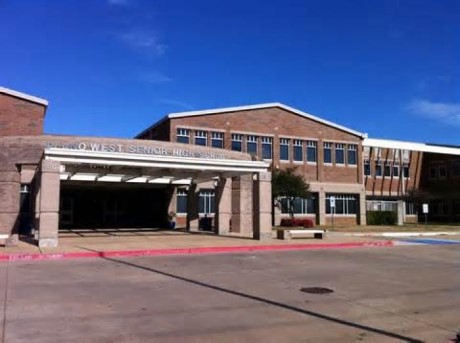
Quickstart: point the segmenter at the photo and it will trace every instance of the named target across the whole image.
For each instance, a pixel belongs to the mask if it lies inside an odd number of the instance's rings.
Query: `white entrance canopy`
[[[220,177],[231,177],[251,173],[266,172],[270,164],[262,161],[227,159],[206,159],[186,157],[135,154],[120,152],[108,152],[54,148],[45,148],[44,155],[46,160],[60,161],[60,179],[64,181],[118,182],[164,184],[188,185],[193,181],[198,182],[205,181]]]

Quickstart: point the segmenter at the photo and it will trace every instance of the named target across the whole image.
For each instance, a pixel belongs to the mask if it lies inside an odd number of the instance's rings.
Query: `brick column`
[[[232,182],[231,178],[225,178],[220,180],[219,184],[216,189],[215,199],[216,201],[216,209],[215,220],[216,232],[220,235],[227,235],[230,231],[230,224],[232,213]]]
[[[321,190],[318,193],[318,209],[319,221],[319,225],[326,225],[326,195],[324,190],[323,189],[319,189]]]
[[[0,234],[5,234],[9,236],[6,241],[6,246],[16,246],[18,242],[19,218],[20,206],[20,175],[14,166],[5,166],[10,168],[4,168],[10,170],[0,170]]]
[[[196,191],[197,185],[193,183],[192,183],[189,188],[188,194],[187,197],[187,230],[192,231],[198,231],[199,227],[199,215],[198,210],[199,212],[198,203],[198,197]]]
[[[254,238],[259,240],[272,239],[272,204],[271,173],[269,172],[258,173],[256,181],[254,179],[253,202],[254,206],[253,235]]]
[[[60,185],[59,170],[60,164],[58,161],[42,160],[40,174],[40,202],[39,225],[39,231],[38,235],[39,241],[39,247],[56,247],[58,243],[59,215],[60,195]]]
[[[253,237],[252,208],[253,205],[252,198],[253,185],[252,174],[246,174],[232,180],[232,215],[231,220],[232,224],[231,231],[238,233],[243,237]]]
[[[366,225],[367,221],[366,216],[366,193],[364,189],[359,195],[359,216],[358,221],[359,225]]]

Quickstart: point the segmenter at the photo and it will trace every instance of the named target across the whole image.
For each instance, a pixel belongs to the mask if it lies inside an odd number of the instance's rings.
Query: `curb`
[[[426,237],[441,236],[446,235],[444,236],[455,235],[460,235],[460,232],[444,231],[435,231],[431,232],[379,232],[371,233],[373,232],[354,233],[350,232],[346,233],[346,232],[342,233],[336,232],[338,233],[328,233],[339,236],[363,237],[390,237],[394,238],[409,237]]]
[[[319,244],[303,244],[281,245],[236,246],[224,247],[177,248],[163,249],[129,250],[81,252],[45,253],[26,253],[0,254],[0,261],[7,261],[11,262],[22,261],[53,260],[68,259],[91,258],[125,257],[146,256],[201,254],[235,253],[242,252],[273,251],[305,250],[314,249],[330,249],[368,247],[389,247],[395,245],[393,241],[387,240],[388,241],[370,242],[329,243]]]

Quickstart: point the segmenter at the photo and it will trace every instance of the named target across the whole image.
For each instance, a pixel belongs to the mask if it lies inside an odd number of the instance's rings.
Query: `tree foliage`
[[[311,196],[310,189],[310,185],[305,181],[304,176],[295,173],[295,168],[288,168],[284,170],[275,170],[272,177],[272,191],[273,197],[276,201],[280,198],[287,198],[289,205],[287,209],[292,219],[294,216],[294,198],[308,198]],[[279,202],[277,203],[281,205],[283,203]]]

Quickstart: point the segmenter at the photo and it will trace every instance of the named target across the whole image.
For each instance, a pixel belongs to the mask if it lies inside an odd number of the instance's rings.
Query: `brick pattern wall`
[[[178,128],[190,129],[190,143],[194,145],[194,136],[196,131],[207,131],[207,145],[211,146],[211,132],[220,132],[224,133],[224,149],[231,149],[231,134],[243,134],[242,147],[245,152],[248,135],[254,135],[258,137],[258,157],[261,158],[262,145],[261,137],[272,137],[272,168],[283,168],[296,166],[298,171],[304,174],[308,181],[327,182],[350,183],[356,184],[362,183],[362,159],[361,155],[362,147],[360,138],[354,135],[301,116],[277,107],[262,109],[257,109],[208,115],[174,118],[170,119],[170,128],[169,134],[171,141],[175,141]],[[306,148],[307,141],[313,141],[317,143],[317,163],[306,162]],[[333,164],[326,167],[323,162],[323,142],[330,142],[333,146]],[[290,152],[289,161],[280,161],[280,138],[287,138],[290,143],[289,148]],[[293,161],[293,143],[294,139],[302,140],[302,148],[303,162]],[[334,160],[336,143],[345,145],[344,157],[345,161],[344,165],[337,165]],[[356,165],[349,166],[347,162],[347,149],[350,144],[356,146]]]
[[[43,134],[43,123],[46,107],[42,105],[2,93],[0,93],[0,137],[5,136],[35,135],[39,135]]]
[[[409,151],[405,157],[402,151],[396,152],[392,149],[380,148],[372,148],[363,154],[364,163],[369,162],[370,170],[370,175],[364,175],[364,181],[367,194],[373,196],[391,196],[396,197],[401,195],[411,189],[419,188],[421,179],[422,161],[423,153],[414,151]],[[404,166],[409,166],[409,177],[404,177]],[[381,176],[376,175],[377,164],[381,164]],[[394,175],[393,169],[394,165],[398,166],[398,176]],[[390,167],[390,175],[385,175],[385,166]]]

